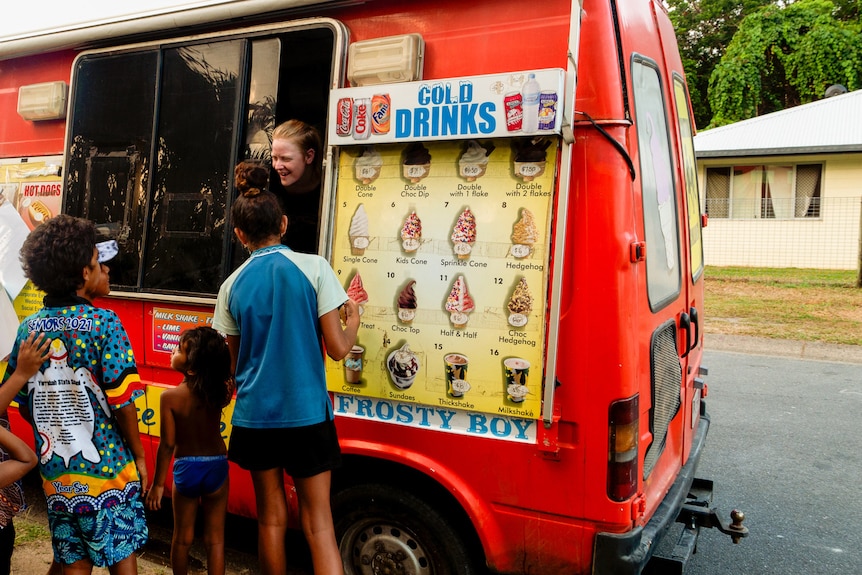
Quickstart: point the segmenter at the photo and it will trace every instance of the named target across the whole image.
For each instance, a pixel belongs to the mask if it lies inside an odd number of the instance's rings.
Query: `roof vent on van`
[[[64,80],[21,86],[18,92],[17,112],[24,119],[30,121],[62,119],[66,114],[67,86]]]
[[[408,82],[422,79],[424,54],[424,40],[421,35],[416,33],[355,42],[349,46],[347,77],[353,87],[399,82]]]

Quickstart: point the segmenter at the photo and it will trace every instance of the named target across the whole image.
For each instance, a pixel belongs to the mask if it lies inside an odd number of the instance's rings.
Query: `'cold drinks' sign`
[[[331,92],[329,143],[338,145],[516,136],[536,134],[556,134],[560,132],[563,98],[564,72],[561,68],[500,74],[339,89]]]

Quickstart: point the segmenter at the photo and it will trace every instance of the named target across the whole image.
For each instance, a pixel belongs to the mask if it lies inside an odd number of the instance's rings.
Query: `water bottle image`
[[[540,87],[535,78],[535,74],[529,73],[527,82],[522,87],[523,112],[522,129],[523,133],[533,133],[537,131],[538,125]]]

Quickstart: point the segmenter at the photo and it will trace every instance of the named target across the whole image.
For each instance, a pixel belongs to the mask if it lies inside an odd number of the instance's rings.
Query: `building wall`
[[[862,153],[849,154],[728,158],[713,158],[698,160],[698,174],[701,193],[702,211],[705,205],[705,181],[706,167],[780,163],[824,163],[821,193],[821,218],[771,219],[733,219],[711,218],[703,232],[705,264],[716,266],[731,266],[834,269],[858,269],[860,258],[860,228],[862,224]]]

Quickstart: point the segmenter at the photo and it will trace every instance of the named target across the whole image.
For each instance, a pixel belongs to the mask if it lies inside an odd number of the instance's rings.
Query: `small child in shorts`
[[[224,554],[224,531],[229,485],[227,451],[221,432],[221,412],[231,399],[233,388],[230,367],[230,354],[224,337],[211,328],[201,326],[184,332],[171,357],[171,367],[184,374],[184,380],[176,387],[163,391],[160,400],[160,441],[153,483],[146,498],[148,509],[160,510],[170,458],[174,456],[172,497],[174,524],[171,551],[171,564],[174,575],[187,575],[189,566],[189,551],[193,542],[196,515],[199,503],[203,510],[204,539],[207,552],[207,570],[210,575],[223,575],[225,571]]]

